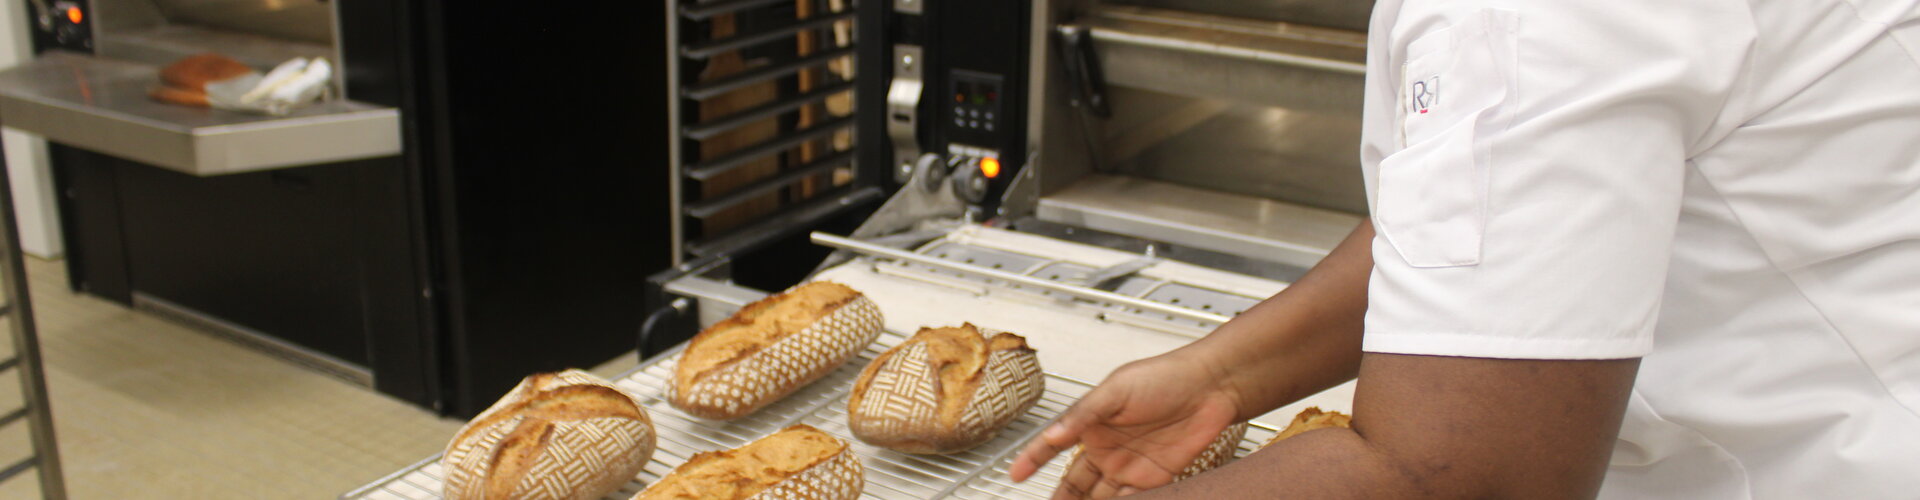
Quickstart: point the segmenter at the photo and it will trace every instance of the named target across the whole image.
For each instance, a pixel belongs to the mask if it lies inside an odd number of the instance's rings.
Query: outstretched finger
[[[1058,454],[1078,444],[1088,424],[1080,419],[1069,420],[1073,413],[1071,409],[1060,420],[1050,425],[1037,437],[1028,443],[1009,469],[1010,478],[1017,482],[1025,481]]]
[[[1068,408],[1057,421],[1047,427],[1039,436],[1028,443],[1009,468],[1010,477],[1016,482],[1025,481],[1059,453],[1077,444],[1088,427],[1104,419],[1115,410],[1097,387],[1084,398]]]

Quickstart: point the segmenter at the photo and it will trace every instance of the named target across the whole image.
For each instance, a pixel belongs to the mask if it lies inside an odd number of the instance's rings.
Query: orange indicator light
[[[83,13],[79,7],[69,7],[66,12],[67,18],[74,24],[80,24],[83,19]]]
[[[982,173],[986,178],[991,179],[995,178],[1001,173],[1001,165],[997,158],[985,157],[980,160],[979,165]]]

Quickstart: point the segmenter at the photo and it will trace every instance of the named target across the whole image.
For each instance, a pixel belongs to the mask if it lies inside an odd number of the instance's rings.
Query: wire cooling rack
[[[968,451],[947,455],[907,454],[867,445],[854,438],[846,423],[846,398],[861,369],[879,354],[907,339],[897,332],[886,331],[874,345],[826,377],[753,414],[731,421],[713,421],[690,416],[670,406],[666,394],[680,347],[655,357],[615,380],[614,384],[640,398],[655,426],[658,446],[649,463],[636,478],[605,499],[627,500],[696,453],[737,447],[796,423],[805,423],[849,442],[867,471],[864,498],[892,499],[979,498],[1048,499],[1064,468],[1065,459],[1056,459],[1026,483],[1012,483],[1006,471],[1020,447],[1092,387],[1087,382],[1047,373],[1046,390],[1038,403],[989,442]],[[395,500],[441,499],[443,471],[437,454],[341,496],[342,499]],[[1255,422],[1241,446],[1243,455],[1276,432],[1273,428]]]

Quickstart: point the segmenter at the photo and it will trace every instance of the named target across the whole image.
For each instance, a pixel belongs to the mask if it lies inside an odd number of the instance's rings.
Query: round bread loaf
[[[443,497],[450,499],[473,500],[579,500],[600,499],[633,479],[649,460],[657,442],[652,422],[639,401],[600,378],[579,370],[530,375],[498,402],[463,427],[447,447],[441,463],[445,470]]]
[[[851,500],[859,497],[864,486],[864,468],[847,443],[807,425],[793,426],[735,449],[697,454],[633,498],[639,500],[712,500],[779,499],[804,500]]]
[[[849,426],[856,437],[869,444],[912,454],[952,453],[969,449],[991,440],[1001,429],[1033,406],[1044,391],[1045,377],[1034,352],[1019,335],[995,331],[989,339],[982,330],[968,323],[959,327],[923,328],[915,336],[875,358],[863,371],[850,394],[848,404]]]
[[[881,334],[883,319],[877,306],[857,290],[836,283],[812,281],[745,306],[729,318],[711,326],[692,338],[676,363],[669,399],[676,408],[698,417],[725,420],[747,415],[834,371],[872,343]]]

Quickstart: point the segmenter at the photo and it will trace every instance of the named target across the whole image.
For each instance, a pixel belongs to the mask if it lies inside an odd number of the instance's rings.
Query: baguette
[[[864,485],[864,468],[846,442],[801,423],[735,449],[697,454],[636,496],[632,500],[733,500],[754,499],[849,500],[859,497]]]
[[[677,361],[669,399],[673,406],[697,417],[725,420],[745,416],[832,372],[878,338],[884,321],[876,305],[858,291],[836,283],[816,282],[804,284],[745,306],[733,316],[710,327],[695,336]]]
[[[599,499],[633,479],[650,459],[657,441],[649,416],[638,401],[603,380],[578,370],[529,376],[504,397],[461,429],[449,444],[441,462],[445,473],[444,498],[479,500],[529,499],[576,500]]]
[[[1043,393],[1045,378],[1034,352],[1019,335],[1000,332],[988,338],[973,324],[957,327],[921,329],[915,336],[875,358],[862,372],[848,399],[849,427],[862,442],[906,453],[952,453],[969,449],[991,440],[1001,429],[1032,407]]]

